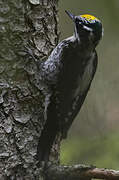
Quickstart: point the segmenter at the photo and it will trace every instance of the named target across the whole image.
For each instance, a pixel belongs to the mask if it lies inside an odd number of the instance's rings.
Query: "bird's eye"
[[[79,25],[77,24],[83,25],[87,25],[88,23],[88,22],[85,18],[79,17],[81,18],[76,18],[75,21],[76,24]]]

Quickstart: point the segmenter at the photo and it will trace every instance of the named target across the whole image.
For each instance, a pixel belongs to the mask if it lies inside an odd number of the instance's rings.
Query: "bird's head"
[[[65,11],[68,15],[73,21],[75,24],[75,37],[78,41],[79,42],[84,41],[82,42],[87,42],[93,44],[95,46],[96,46],[101,38],[102,38],[103,32],[102,24],[100,20],[93,16],[88,14],[77,16],[74,15],[67,11]]]

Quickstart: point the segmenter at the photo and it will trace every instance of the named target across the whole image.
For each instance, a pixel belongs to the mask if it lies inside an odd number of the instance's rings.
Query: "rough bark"
[[[8,1],[0,0],[0,179],[3,180],[9,179],[10,180],[24,179],[25,180],[39,180],[42,176],[41,169],[37,167],[36,155],[38,140],[42,129],[44,124],[44,113],[43,115],[45,97],[42,93],[40,85],[38,83],[38,63],[46,59],[52,50],[56,45],[58,41],[57,18],[57,1],[49,0],[18,0],[12,0]],[[27,53],[28,49],[33,53],[37,60],[37,62]],[[54,159],[58,160],[55,152],[58,152],[56,143],[56,151],[53,151]]]

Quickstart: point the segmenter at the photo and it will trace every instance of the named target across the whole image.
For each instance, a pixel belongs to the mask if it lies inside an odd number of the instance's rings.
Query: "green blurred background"
[[[119,56],[119,16],[119,0],[80,0],[59,0],[59,13],[60,17],[59,21],[61,34],[60,39],[61,40],[72,35],[73,29],[73,25],[71,21],[65,13],[65,9],[70,11],[76,15],[88,13],[94,15],[102,21],[104,29],[104,35],[97,49],[99,61],[98,65],[98,69],[94,80],[92,84],[91,89],[81,110],[71,128],[67,139],[63,141],[61,149],[61,162],[64,164],[73,164],[78,163],[93,164],[99,167],[103,167],[119,169]]]

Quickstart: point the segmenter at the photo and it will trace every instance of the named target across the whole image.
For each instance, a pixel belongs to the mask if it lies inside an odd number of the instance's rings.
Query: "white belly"
[[[77,82],[76,81],[77,84],[77,88],[74,93],[74,97],[78,96],[80,94],[81,95],[85,92],[89,85],[92,79],[93,71],[93,66],[94,58],[92,55],[92,57],[87,64],[85,68],[85,70],[82,76],[83,77],[79,76]]]

